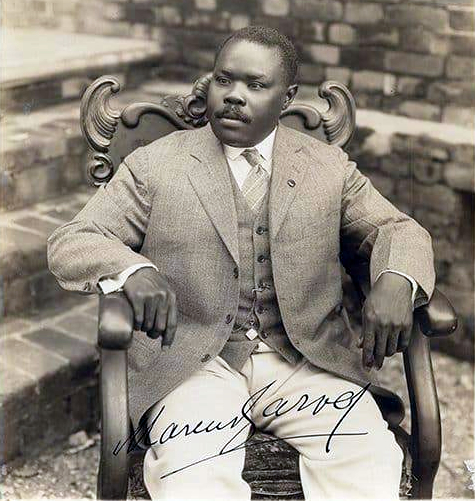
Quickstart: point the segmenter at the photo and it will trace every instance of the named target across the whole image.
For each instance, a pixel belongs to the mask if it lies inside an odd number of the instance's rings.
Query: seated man
[[[129,392],[132,424],[146,426],[151,444],[144,459],[144,481],[152,499],[250,499],[250,488],[242,478],[246,438],[259,428],[289,442],[300,454],[299,466],[305,499],[346,498],[397,499],[403,454],[387,424],[402,420],[401,399],[379,385],[375,373],[385,358],[405,349],[409,344],[414,301],[427,302],[435,286],[431,237],[418,224],[384,199],[342,150],[279,124],[279,114],[290,105],[296,93],[297,55],[291,42],[277,31],[262,27],[247,27],[231,35],[218,50],[207,99],[208,124],[200,129],[173,133],[129,154],[107,186],[100,187],[82,211],[69,223],[56,230],[49,240],[48,253],[50,268],[64,289],[105,293],[122,288],[134,310],[134,334],[129,354]],[[370,260],[371,288],[364,307],[363,336],[356,340],[343,307],[339,257],[340,248]]]

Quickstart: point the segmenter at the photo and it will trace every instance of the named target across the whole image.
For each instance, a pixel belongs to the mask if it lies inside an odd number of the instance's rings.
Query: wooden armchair
[[[147,103],[135,103],[127,106],[120,112],[112,108],[109,98],[120,91],[118,80],[105,75],[92,83],[83,96],[81,106],[81,125],[84,136],[92,150],[87,167],[89,177],[96,186],[108,182],[121,160],[133,150],[174,130],[196,128],[205,125],[206,94],[210,76],[201,77],[195,84],[191,94],[185,97],[166,97],[159,104]],[[99,314],[98,345],[100,349],[101,453],[96,496],[100,499],[127,499],[129,476],[133,481],[129,494],[135,497],[139,494],[148,496],[141,483],[143,450],[137,444],[131,453],[125,446],[117,451],[116,445],[131,435],[128,407],[127,378],[127,351],[133,332],[133,313],[130,305],[122,292],[100,297]],[[411,412],[411,434],[406,433],[400,426],[393,430],[406,455],[401,488],[401,497],[431,498],[434,478],[439,465],[441,450],[441,428],[438,402],[430,356],[429,337],[447,335],[455,330],[457,322],[454,310],[446,298],[436,290],[429,304],[415,310],[412,342],[403,355]],[[303,497],[299,482],[296,451],[281,441],[248,447],[243,477],[251,486],[254,499],[294,499]],[[342,84],[328,81],[320,86],[318,95],[329,103],[327,109],[319,110],[307,105],[293,105],[281,115],[282,122],[328,142],[344,147],[351,140],[355,125],[355,106],[352,96]],[[355,283],[361,302],[364,298],[365,263],[352,263],[341,255],[342,262]],[[254,437],[258,442],[262,435]]]

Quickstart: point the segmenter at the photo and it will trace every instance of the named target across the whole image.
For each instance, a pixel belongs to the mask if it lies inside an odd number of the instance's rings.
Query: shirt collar
[[[272,158],[272,153],[277,127],[275,127],[270,134],[259,143],[254,146],[260,154],[266,161],[270,161]],[[223,144],[224,153],[227,158],[231,160],[236,160],[246,148],[244,147],[235,147]]]

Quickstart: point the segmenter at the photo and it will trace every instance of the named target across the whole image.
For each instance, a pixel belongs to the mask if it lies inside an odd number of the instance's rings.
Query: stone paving
[[[98,353],[96,345],[97,335],[97,297],[71,294],[63,297],[60,303],[44,305],[39,309],[31,309],[19,315],[7,318],[1,327],[0,350],[2,356],[0,363],[0,415],[3,439],[0,448],[0,463],[21,455],[26,456],[37,453],[39,449],[86,426],[90,426],[97,421],[97,375]]]

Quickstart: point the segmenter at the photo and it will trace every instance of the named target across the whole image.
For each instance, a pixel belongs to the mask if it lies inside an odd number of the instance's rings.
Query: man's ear
[[[282,108],[284,110],[291,104],[296,94],[298,89],[298,86],[299,85],[295,84],[288,87],[285,98]]]

